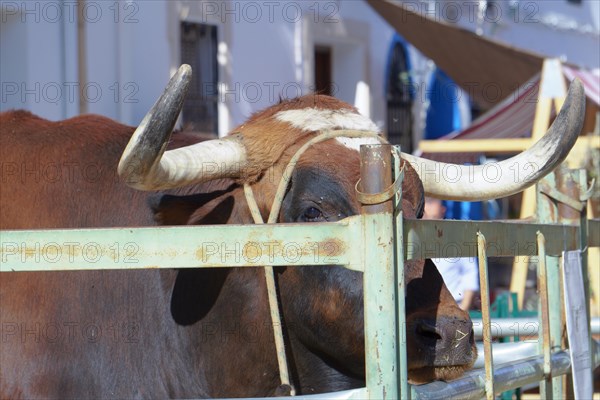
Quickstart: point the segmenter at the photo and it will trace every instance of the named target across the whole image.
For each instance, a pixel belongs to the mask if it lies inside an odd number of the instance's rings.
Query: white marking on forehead
[[[336,140],[341,143],[348,148],[360,152],[360,146],[370,144],[381,144],[381,141],[374,137],[355,138],[341,137],[337,137]]]
[[[338,129],[360,130],[365,131],[379,132],[379,130],[373,121],[368,118],[349,109],[333,110],[329,109],[303,108],[305,109],[281,111],[274,116],[277,120],[289,123],[294,127],[306,131],[316,131]],[[372,137],[356,138],[339,137],[335,139],[348,148],[359,151],[361,144],[377,144],[381,142],[377,139]]]

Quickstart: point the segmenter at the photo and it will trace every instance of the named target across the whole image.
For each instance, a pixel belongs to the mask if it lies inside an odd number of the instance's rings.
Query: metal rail
[[[265,265],[341,265],[354,270],[362,270],[364,255],[360,246],[350,244],[362,234],[362,225],[376,217],[364,216],[354,216],[336,223],[292,224],[188,226],[182,227],[123,228],[2,231],[0,243],[0,272],[23,271],[126,269],[169,268],[184,268],[225,267],[259,267]]]
[[[124,228],[34,230],[6,230],[0,232],[0,272],[24,271],[173,268],[174,258],[178,268],[229,267],[255,267],[265,265],[343,265],[352,270],[363,271],[365,252],[353,243],[361,235],[369,217],[365,215],[357,215],[332,223],[243,225]],[[527,223],[522,224],[490,221],[426,220],[403,219],[404,244],[406,259],[477,256],[477,232],[485,234],[489,256],[503,256],[536,255],[536,232],[540,231],[547,237],[546,250],[549,255],[579,248],[577,226]],[[600,247],[600,234],[590,235],[587,242],[589,247]],[[590,233],[597,231],[600,226],[600,220],[590,220]]]
[[[508,347],[515,344],[502,343],[493,345],[494,356],[496,361],[494,379],[496,388],[500,391],[506,391],[536,383],[542,379],[544,374],[543,370],[544,356],[536,355],[537,345],[529,343],[519,343],[511,349]],[[478,361],[474,370],[467,373],[461,378],[448,382],[439,381],[417,386],[411,386],[413,400],[481,399],[485,396],[485,387],[482,379],[483,369],[483,361]],[[352,390],[314,395],[295,396],[299,400],[331,400],[364,399],[368,397],[366,387]],[[553,371],[557,376],[569,373],[571,368],[569,350],[562,350],[551,355]],[[600,366],[600,344],[595,345],[595,367]],[[274,400],[282,400],[289,399],[289,397],[268,398]],[[256,398],[247,400],[260,400]]]

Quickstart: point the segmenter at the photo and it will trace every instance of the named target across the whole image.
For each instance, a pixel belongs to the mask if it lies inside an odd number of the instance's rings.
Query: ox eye
[[[302,220],[309,222],[314,222],[319,221],[324,219],[322,212],[317,208],[315,207],[308,207],[304,212],[302,216]]]

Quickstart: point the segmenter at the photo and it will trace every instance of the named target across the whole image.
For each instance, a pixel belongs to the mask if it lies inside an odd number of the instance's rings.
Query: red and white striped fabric
[[[537,75],[497,105],[473,122],[470,126],[463,130],[450,133],[440,138],[440,140],[455,139],[483,139],[506,138],[522,138],[531,137],[539,90],[540,75]],[[590,70],[580,69],[563,65],[562,70],[566,78],[571,81],[576,77],[582,81],[586,95],[590,100],[600,106],[600,69]]]
[[[454,132],[444,136],[439,139],[484,139],[507,138],[515,138],[530,137],[531,134],[539,90],[540,76],[537,75],[490,110],[478,118],[468,127],[461,131]]]
[[[596,104],[600,106],[600,69],[589,70],[574,68],[563,64],[562,68],[564,74],[570,82],[577,77],[582,81],[585,90],[586,96]]]

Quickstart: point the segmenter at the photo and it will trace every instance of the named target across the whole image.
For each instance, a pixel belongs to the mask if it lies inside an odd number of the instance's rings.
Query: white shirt
[[[465,291],[471,290],[475,291],[479,291],[479,283],[477,259],[473,257],[460,258],[456,257],[454,258],[434,258],[432,260],[437,267],[444,280],[445,283],[453,297],[458,302],[462,300]]]

